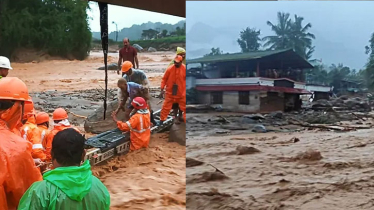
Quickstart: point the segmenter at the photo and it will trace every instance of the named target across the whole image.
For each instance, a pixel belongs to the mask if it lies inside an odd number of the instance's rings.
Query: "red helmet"
[[[135,97],[131,103],[132,106],[136,109],[145,109],[147,108],[147,104],[145,100],[141,97],[136,97],[136,99]]]

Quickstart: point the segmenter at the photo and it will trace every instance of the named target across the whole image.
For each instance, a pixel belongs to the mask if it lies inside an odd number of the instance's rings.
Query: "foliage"
[[[259,50],[260,46],[261,46],[260,41],[261,41],[260,34],[261,34],[260,30],[258,30],[247,27],[247,28],[241,31],[239,39],[237,41],[243,53],[244,52],[255,51]]]
[[[306,82],[308,83],[320,85],[326,85],[333,86],[335,91],[338,91],[341,87],[341,82],[342,80],[346,80],[361,83],[364,81],[365,77],[365,71],[362,70],[360,71],[355,70],[343,65],[344,64],[339,64],[337,65],[333,64],[329,67],[328,67],[324,65],[316,65],[315,68],[307,72],[306,78]]]
[[[149,29],[145,30],[143,30],[141,35],[142,39],[146,39],[146,40],[150,39],[154,39],[157,38],[158,32],[157,30]]]
[[[303,26],[303,22],[304,18],[296,15],[294,16],[294,20],[290,19],[290,14],[286,13],[278,12],[278,22],[276,25],[269,21],[267,23],[275,33],[275,35],[263,37],[263,41],[265,41],[264,47],[274,50],[291,48],[295,50],[299,55],[306,59],[310,59],[314,51],[314,47],[312,45],[312,40],[316,38],[313,34],[308,32],[312,25],[309,23]]]
[[[369,54],[368,63],[367,61],[365,72],[366,83],[368,87],[372,90],[374,90],[374,33],[373,33],[370,40],[369,39],[370,46],[366,46],[366,53]]]
[[[209,56],[219,55],[223,54],[223,51],[220,50],[220,48],[211,48],[211,52],[208,54],[204,55],[204,57]]]
[[[83,59],[89,54],[91,39],[91,35],[87,21],[88,17],[86,11],[89,7],[87,1],[73,0],[20,0],[16,1],[2,0],[0,17],[1,21],[0,28],[0,53],[10,57],[15,50],[20,47],[32,48],[45,51],[52,55],[67,57],[71,56],[77,59]]]
[[[168,49],[170,48],[170,45],[176,45],[174,44],[182,45],[179,47],[185,47],[186,37],[184,36],[178,36],[174,37],[167,37],[158,39],[150,40],[135,40],[130,42],[133,46],[133,44],[137,44],[146,49],[150,47],[153,47],[159,50],[163,48]],[[124,47],[122,42],[117,42],[117,43],[110,39],[109,44],[113,43],[117,45],[120,48]],[[99,40],[93,40],[95,41],[92,43],[98,44],[102,42]]]
[[[175,24],[171,24],[158,22],[149,22],[138,25],[139,24],[135,24],[130,27],[119,29],[118,34],[118,40],[122,40],[126,37],[130,39],[130,41],[143,39],[142,38],[142,34],[143,30],[153,29],[158,31],[162,34],[163,30],[165,30],[168,32],[167,36],[171,35],[176,36],[184,36],[185,34],[186,33],[181,33],[181,35],[177,35],[176,31],[178,26],[181,29],[185,28],[185,22],[184,20]],[[115,40],[116,38],[116,33],[115,29],[110,29],[115,25],[109,25],[109,29],[112,31],[109,35],[109,39],[111,39]],[[99,32],[92,32],[92,37],[96,39],[100,39],[100,37],[101,37]],[[164,36],[159,36],[159,38],[162,37],[166,37]]]

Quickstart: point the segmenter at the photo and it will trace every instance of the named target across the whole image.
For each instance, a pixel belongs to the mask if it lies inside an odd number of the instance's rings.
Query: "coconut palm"
[[[309,59],[311,58],[314,51],[314,47],[312,45],[312,40],[316,38],[313,34],[308,32],[312,25],[309,23],[303,26],[303,22],[304,18],[296,15],[294,16],[294,20],[290,20],[290,14],[286,13],[278,12],[278,21],[277,26],[269,21],[267,23],[275,33],[275,35],[271,36],[264,37],[263,41],[265,41],[264,47],[270,47],[267,49],[284,49],[291,48],[295,50],[298,54],[304,58]]]
[[[289,19],[290,15],[291,14],[287,13],[278,12],[277,17],[278,15],[278,21],[277,25],[276,25],[269,21],[267,21],[267,23],[275,33],[275,35],[271,36],[267,36],[263,38],[263,42],[265,40],[264,47],[270,47],[267,49],[273,49],[271,50],[280,49],[284,49],[292,47],[290,40],[291,24],[291,20]]]

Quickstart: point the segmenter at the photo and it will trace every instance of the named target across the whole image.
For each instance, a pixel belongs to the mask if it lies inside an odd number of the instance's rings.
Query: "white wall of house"
[[[311,92],[316,92],[314,91],[321,92],[328,92],[330,91],[330,87],[323,86],[311,85],[306,85],[306,90],[310,91]]]

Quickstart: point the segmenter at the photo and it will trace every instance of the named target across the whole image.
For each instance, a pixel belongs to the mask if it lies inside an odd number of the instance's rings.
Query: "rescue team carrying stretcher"
[[[0,210],[31,209],[45,210],[50,209],[68,209],[105,210],[110,208],[110,196],[108,190],[99,179],[92,175],[89,160],[84,161],[85,153],[85,139],[78,129],[69,124],[68,113],[62,108],[57,108],[52,115],[53,126],[50,125],[50,116],[44,112],[36,112],[26,84],[17,77],[7,77],[8,72],[12,69],[8,58],[0,56]],[[119,106],[111,115],[120,130],[130,132],[130,151],[148,147],[151,133],[151,127],[157,123],[153,117],[153,111],[150,104],[149,83],[144,72],[133,68],[133,63],[126,61],[120,66],[124,76],[118,80],[118,90]],[[173,64],[168,67],[162,79],[161,88],[161,93],[165,98],[161,113],[161,125],[167,117],[173,107],[176,124],[185,120],[185,84],[186,68],[184,64],[185,50],[179,47]],[[121,108],[125,113],[125,122],[119,121],[116,116]],[[43,174],[41,168],[46,163],[51,163],[51,169]]]

